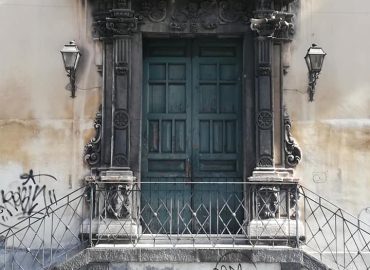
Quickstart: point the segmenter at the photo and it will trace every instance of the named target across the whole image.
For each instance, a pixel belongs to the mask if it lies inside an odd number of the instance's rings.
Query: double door
[[[236,227],[242,218],[242,211],[233,210],[242,200],[242,185],[232,183],[241,181],[242,168],[241,74],[241,50],[240,41],[231,39],[225,40],[216,39],[198,40],[191,39],[177,40],[167,40],[147,41],[144,51],[142,172],[142,183],[141,205],[144,231],[159,233],[176,233],[180,234],[193,233],[216,233],[226,229],[224,225],[219,226],[218,217],[231,215],[233,220],[228,226]],[[221,206],[228,208],[223,212],[219,211]]]

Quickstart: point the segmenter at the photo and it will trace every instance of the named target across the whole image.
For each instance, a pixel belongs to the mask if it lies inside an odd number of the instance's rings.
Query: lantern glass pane
[[[314,55],[310,55],[311,69],[311,71],[318,72],[322,71],[321,70],[324,57],[325,56],[321,54],[317,55],[313,54]]]
[[[65,68],[67,69],[71,69],[75,68],[76,58],[77,60],[78,54],[79,53],[64,52],[63,54],[62,52],[64,62],[65,64]]]

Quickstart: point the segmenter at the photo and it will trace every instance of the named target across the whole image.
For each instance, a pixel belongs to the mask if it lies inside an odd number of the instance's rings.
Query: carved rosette
[[[257,120],[257,124],[259,128],[264,129],[270,129],[272,126],[273,120],[273,116],[271,112],[267,110],[262,110],[258,113]]]
[[[95,137],[90,140],[89,143],[85,146],[84,153],[84,159],[90,167],[95,167],[100,165],[101,157],[100,159],[101,153],[101,139],[102,117],[102,108],[100,105],[98,112],[96,113],[96,117],[94,123],[94,127],[96,132]]]
[[[299,163],[302,158],[302,153],[300,148],[291,135],[291,123],[290,118],[285,108],[284,109],[284,118],[285,138],[285,148],[284,146],[285,154],[285,158],[286,166],[289,167],[296,167]]]
[[[128,127],[129,121],[129,116],[127,111],[123,109],[117,109],[114,113],[114,118],[113,123],[114,121],[114,127],[117,129],[125,129]]]
[[[146,17],[149,21],[157,23],[163,21],[167,18],[167,14],[168,6],[167,0],[145,0],[140,3],[140,10],[136,13],[136,17],[141,21],[143,21]]]
[[[260,10],[255,12],[255,18],[251,18],[251,26],[250,24],[252,30],[257,32],[261,36],[276,38],[290,39],[294,33],[294,28],[293,19],[294,15],[290,13],[277,11],[265,10]]]

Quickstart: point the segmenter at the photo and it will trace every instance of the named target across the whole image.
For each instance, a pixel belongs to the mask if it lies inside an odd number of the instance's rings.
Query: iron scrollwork
[[[98,112],[96,113],[96,117],[94,123],[94,127],[96,132],[95,137],[91,139],[89,143],[85,146],[84,154],[84,158],[90,167],[96,166],[100,165],[101,157],[101,142],[102,120],[102,108],[100,105]]]
[[[285,153],[285,157],[286,165],[289,167],[296,167],[299,163],[302,158],[302,152],[300,148],[297,144],[294,139],[291,135],[291,123],[290,118],[287,112],[286,108],[284,108],[284,119],[285,139],[285,148],[284,146]]]

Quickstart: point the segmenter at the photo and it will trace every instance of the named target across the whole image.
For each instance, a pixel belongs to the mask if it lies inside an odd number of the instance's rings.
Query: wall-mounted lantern
[[[75,82],[75,76],[77,67],[81,54],[77,46],[74,41],[70,41],[69,44],[64,45],[64,46],[61,51],[65,69],[70,80],[71,90],[71,97],[74,98],[75,96],[76,87]]]
[[[317,46],[316,44],[312,44],[312,45],[308,50],[306,56],[304,57],[308,68],[309,74],[309,88],[308,86],[309,101],[313,102],[313,97],[315,92],[316,80],[317,80],[322,68],[323,62],[326,55],[322,48]]]

